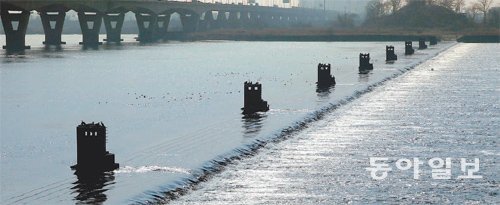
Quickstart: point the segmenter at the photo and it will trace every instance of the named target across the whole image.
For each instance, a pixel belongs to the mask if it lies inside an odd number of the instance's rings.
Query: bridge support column
[[[97,46],[102,44],[102,42],[99,42],[99,35],[102,22],[102,16],[103,15],[98,12],[93,12],[79,11],[78,13],[78,17],[80,25],[82,32],[82,42],[79,43],[85,47],[97,47]]]
[[[214,25],[215,28],[225,28],[227,26],[227,22],[226,13],[225,11],[218,11],[217,17],[216,21]]]
[[[181,14],[180,16],[183,27],[184,32],[192,32],[196,31],[198,26],[199,20],[199,15],[192,13],[188,13],[186,14]]]
[[[228,24],[230,28],[238,28],[240,23],[238,17],[238,12],[236,11],[231,11],[228,18]]]
[[[171,13],[163,13],[159,15],[158,14],[156,28],[157,29],[156,33],[158,38],[162,40],[166,40],[167,39],[169,23],[170,23]]]
[[[283,20],[282,18],[282,23],[284,27],[289,28],[291,27],[291,18],[293,17],[286,15],[285,15]]]
[[[214,21],[215,23],[214,17],[212,11],[207,11],[206,13],[205,11],[204,19],[200,21],[198,28],[200,30],[209,30],[214,29]]]
[[[245,11],[241,12],[240,13],[240,21],[241,27],[246,28],[251,28],[250,21],[249,12]]]
[[[103,40],[107,42],[108,43],[116,43],[120,44],[123,39],[121,39],[121,34],[124,21],[125,13],[123,12],[108,12],[106,13],[105,13],[103,18],[106,31],[106,39]]]
[[[263,28],[262,19],[262,17],[260,13],[254,12],[252,14],[251,12],[250,20],[256,29],[257,28]]]
[[[142,43],[150,43],[155,41],[158,39],[155,37],[155,33],[157,22],[157,15],[148,13],[137,12],[136,15],[135,13],[137,23],[139,30],[139,35],[137,40],[141,42]]]
[[[6,44],[3,48],[10,52],[18,52],[23,51],[26,49],[30,49],[30,46],[25,46],[25,40],[26,32],[29,20],[30,12],[26,10],[12,6],[6,3],[1,3],[1,7],[0,14],[6,38]]]
[[[48,46],[52,45],[58,47],[62,44],[66,44],[66,42],[62,42],[61,38],[62,34],[63,27],[66,14],[66,9],[61,7],[57,8],[58,7],[54,7],[50,8],[42,9],[40,15],[44,31],[45,37],[45,41],[42,43]]]

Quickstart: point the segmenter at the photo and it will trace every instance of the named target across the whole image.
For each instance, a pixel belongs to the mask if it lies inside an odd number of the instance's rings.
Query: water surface
[[[43,40],[43,35],[28,36],[27,41],[33,48],[22,55],[14,56],[0,53],[0,141],[1,145],[0,178],[1,200],[7,203],[43,203],[106,202],[112,204],[139,202],[164,197],[164,192],[183,185],[213,166],[215,162],[239,155],[241,150],[260,142],[275,138],[284,129],[304,120],[319,110],[350,98],[357,93],[366,91],[370,86],[411,68],[453,45],[448,42],[419,52],[412,56],[403,56],[403,43],[301,42],[229,42],[219,41],[197,42],[174,42],[150,45],[140,45],[133,41],[133,36],[124,36],[125,42],[123,46],[103,46],[98,50],[83,50],[77,44],[81,37],[77,35],[63,36],[63,40],[68,42],[61,51],[45,51],[40,44]],[[121,169],[113,173],[108,173],[89,183],[77,179],[69,167],[76,163],[76,126],[82,121],[102,121],[108,128],[108,150],[115,154]],[[270,103],[271,110],[255,119],[242,118],[241,109],[243,102],[243,81],[260,81],[263,85],[263,98]],[[316,65],[321,62],[332,64],[338,85],[328,92],[316,93]],[[358,75],[358,56],[360,52],[370,52],[375,69],[371,74]],[[385,64],[385,44],[394,44],[400,60],[393,64]]]

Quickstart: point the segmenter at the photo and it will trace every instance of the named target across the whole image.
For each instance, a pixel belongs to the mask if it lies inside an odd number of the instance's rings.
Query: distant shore
[[[169,37],[170,39],[179,40],[197,41],[202,40],[224,40],[247,41],[405,41],[407,40],[416,41],[421,38],[427,38],[425,39],[435,38],[439,40],[456,40],[460,42],[486,42],[499,43],[500,39],[500,31],[464,32],[449,32],[434,30],[403,30],[399,29],[389,30],[354,30],[304,29],[264,29],[258,30],[232,29],[222,30],[216,30],[186,34],[178,33],[172,33]]]

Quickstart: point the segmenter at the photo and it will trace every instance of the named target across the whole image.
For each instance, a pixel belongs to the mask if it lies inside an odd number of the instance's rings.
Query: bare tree
[[[483,13],[483,24],[486,24],[487,19],[487,15],[493,1],[494,0],[478,0],[477,3],[478,8],[481,13]]]
[[[386,14],[384,3],[380,0],[372,0],[367,4],[366,9],[366,16],[367,20],[373,20]]]
[[[443,7],[447,8],[451,10],[453,10],[454,4],[455,3],[454,0],[438,0],[440,1],[436,3],[439,3],[437,4]]]
[[[465,1],[467,0],[455,0],[454,5],[454,11],[457,13],[461,13],[462,9],[465,5]]]
[[[389,6],[392,14],[393,14],[398,10],[401,8],[402,4],[402,0],[389,0],[388,3]]]
[[[480,7],[479,9],[480,5],[477,3],[475,3],[473,4],[465,10],[468,10],[466,11],[470,19],[474,22],[476,22],[476,18],[479,12],[480,12]]]
[[[429,5],[437,5],[438,4],[438,0],[425,0],[426,4]]]

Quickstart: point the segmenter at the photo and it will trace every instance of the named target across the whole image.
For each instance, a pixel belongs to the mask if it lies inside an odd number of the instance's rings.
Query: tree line
[[[404,7],[420,8],[424,7],[428,9],[433,7],[437,12],[440,8],[442,12],[453,12],[465,16],[471,22],[478,22],[478,18],[482,15],[482,24],[491,26],[500,27],[499,22],[499,7],[491,8],[492,6],[493,0],[477,0],[471,4],[466,5],[466,0],[371,0],[366,7],[366,23],[373,23],[384,18],[385,17],[398,14],[398,12],[404,11]]]

